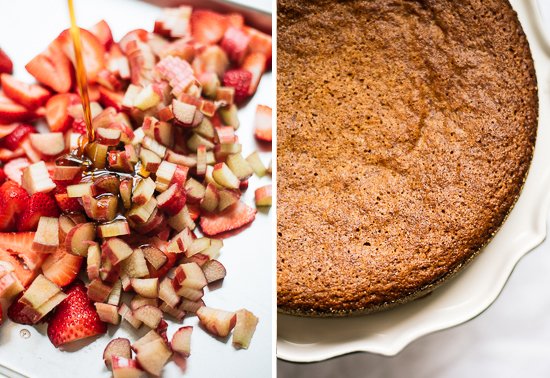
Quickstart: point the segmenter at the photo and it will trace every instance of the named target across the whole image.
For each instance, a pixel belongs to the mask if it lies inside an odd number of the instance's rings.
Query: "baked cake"
[[[536,77],[528,43],[513,9],[506,0],[373,0],[325,1],[279,0],[278,7],[278,307],[281,312],[310,316],[333,316],[373,312],[426,294],[470,261],[500,227],[518,197],[531,162],[536,134],[538,107]]]

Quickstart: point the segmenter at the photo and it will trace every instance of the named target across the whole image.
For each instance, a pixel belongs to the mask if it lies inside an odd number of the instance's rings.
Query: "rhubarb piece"
[[[109,342],[105,348],[103,355],[103,359],[107,367],[111,367],[111,362],[113,357],[120,357],[129,359],[132,357],[131,348],[131,344],[129,340],[125,338],[115,338]]]
[[[118,313],[118,308],[119,307],[105,303],[97,302],[93,305],[95,305],[96,310],[101,321],[109,324],[118,325],[120,322],[120,317]]]
[[[109,259],[113,265],[117,265],[122,261],[128,258],[133,253],[133,249],[123,240],[115,237],[113,237],[106,240],[102,245],[102,251]]]
[[[185,190],[187,194],[187,202],[195,203],[201,201],[205,194],[205,188],[203,185],[193,178],[189,178],[185,184]]]
[[[178,213],[172,216],[168,219],[168,223],[170,227],[172,227],[175,231],[180,232],[187,227],[191,230],[195,229],[196,226],[189,213],[187,206],[184,206]]]
[[[214,166],[214,169],[212,174],[214,179],[218,184],[230,189],[239,189],[240,181],[225,163],[219,163]]]
[[[192,313],[196,313],[201,307],[205,306],[204,302],[200,299],[196,301],[193,301],[183,298],[178,308],[184,311]]]
[[[0,298],[4,299],[9,300],[24,291],[24,287],[23,286],[17,277],[14,273],[9,273],[0,278]]]
[[[220,190],[219,193],[218,211],[222,211],[236,203],[240,198],[240,192],[236,190]]]
[[[239,128],[240,124],[238,117],[238,110],[235,104],[230,105],[223,108],[220,108],[219,113],[221,117],[221,118],[226,125],[232,126],[235,130]]]
[[[221,280],[226,277],[226,270],[224,266],[219,261],[215,260],[209,260],[201,266],[203,272],[208,284]]]
[[[98,236],[103,238],[107,238],[126,235],[130,235],[130,228],[127,221],[122,220],[118,220],[106,224],[102,224],[98,226],[97,231]]]
[[[206,237],[202,237],[200,238],[194,239],[189,249],[187,250],[186,255],[188,257],[201,252],[205,250],[210,247],[211,243],[211,239]]]
[[[241,309],[236,312],[236,322],[233,334],[232,341],[233,345],[237,348],[248,349],[249,346],[259,320],[253,313],[245,309]]]
[[[261,141],[270,142],[272,141],[272,110],[270,107],[263,105],[259,105],[258,104],[254,121],[254,133],[257,139]]]
[[[93,167],[97,169],[103,169],[106,167],[108,150],[108,146],[95,142],[93,142],[86,145],[86,153],[92,162]]]
[[[120,181],[119,191],[122,201],[123,205],[125,209],[129,209],[131,207],[132,203],[132,191],[133,181],[128,179]]]
[[[117,310],[120,303],[122,289],[122,285],[120,280],[117,279],[113,285],[112,288],[111,292],[107,300],[107,303],[117,307]]]
[[[133,315],[139,320],[141,321],[147,326],[152,329],[156,329],[162,319],[162,312],[159,308],[149,305],[145,305],[140,307],[133,311]]]
[[[147,246],[142,249],[145,259],[155,268],[153,269],[159,270],[167,262],[167,258],[165,254],[159,249],[153,246]]]
[[[31,195],[39,192],[46,193],[52,190],[56,187],[55,183],[50,179],[49,173],[45,164],[42,160],[29,166],[24,169],[22,175],[21,184],[26,191]]]
[[[116,356],[112,356],[112,364],[113,378],[141,378],[146,374],[141,370],[137,361],[132,359]]]
[[[256,210],[248,206],[239,200],[237,203],[218,214],[206,214],[201,217],[200,224],[203,232],[207,235],[214,235],[239,228],[251,222],[255,219]]]
[[[159,166],[156,173],[156,190],[162,192],[166,191],[169,187],[176,173],[178,167],[176,164],[168,162],[169,161],[164,160]]]
[[[172,111],[176,120],[184,126],[190,126],[193,122],[195,115],[195,113],[197,110],[196,106],[188,104],[178,100],[174,99],[172,103]]]
[[[124,303],[122,303],[119,309],[119,313],[124,320],[125,320],[132,325],[132,327],[136,328],[137,329],[141,326],[142,322],[136,318],[134,316],[130,308]]]
[[[78,166],[55,166],[53,173],[53,180],[58,181],[63,181],[72,182],[80,178],[82,171],[82,167]]]
[[[181,211],[185,204],[186,197],[185,195],[185,191],[180,188],[177,184],[172,184],[167,190],[160,194],[157,198],[158,207],[170,215],[174,215]]]
[[[36,249],[46,252],[50,252],[56,249],[59,244],[59,219],[51,217],[40,217],[38,224],[37,230],[35,234],[33,245]]]
[[[133,101],[133,106],[141,110],[146,110],[155,106],[161,102],[161,96],[154,90],[153,85],[149,84],[138,93],[135,97]]]
[[[89,280],[93,280],[99,277],[99,271],[101,263],[101,252],[100,248],[98,244],[94,242],[89,245],[87,255],[87,272]]]
[[[224,337],[228,336],[230,332],[234,327],[236,323],[236,317],[237,317],[235,313],[204,306],[200,308],[196,312],[201,324],[205,327],[207,331],[216,336],[220,337]]]
[[[149,298],[156,298],[158,295],[158,278],[150,278],[144,279],[132,278],[131,283],[132,287],[136,293],[144,297]]]
[[[171,350],[165,343],[163,339],[161,338],[145,344],[139,347],[136,357],[137,360],[143,369],[154,376],[159,376],[161,373],[164,366],[168,361],[172,354]]]
[[[134,222],[139,223],[145,223],[151,216],[155,210],[157,206],[157,200],[153,197],[151,197],[148,202],[142,205],[133,206],[131,210],[127,213],[127,217]]]
[[[158,307],[158,302],[157,298],[146,298],[139,295],[136,295],[131,301],[130,306],[132,310],[133,311],[134,311],[140,307],[147,305],[153,306],[154,307]]]
[[[108,298],[112,289],[113,288],[105,284],[99,279],[93,279],[89,284],[87,290],[87,294],[90,299],[95,302],[105,302]]]
[[[195,236],[189,229],[185,228],[180,232],[172,238],[168,244],[167,249],[168,252],[179,253],[187,251],[190,247],[192,243]]]
[[[267,185],[256,189],[255,194],[255,203],[257,207],[265,206],[269,206],[269,208],[272,204],[272,187],[271,185]]]
[[[142,146],[147,149],[150,150],[159,156],[160,158],[164,158],[166,154],[167,148],[161,144],[151,137],[145,136],[142,141]]]
[[[154,193],[155,189],[155,182],[151,178],[147,178],[142,180],[138,183],[132,197],[133,204],[142,205],[148,202],[152,197]]]
[[[200,203],[201,208],[205,209],[206,211],[211,212],[215,211],[218,207],[219,203],[219,192],[217,188],[212,184],[208,184],[205,191],[203,198]]]
[[[139,157],[141,161],[143,167],[149,172],[155,173],[158,169],[158,168],[161,163],[161,159],[158,155],[151,151],[145,148],[140,149],[140,153]]]
[[[133,278],[140,278],[148,276],[149,272],[147,266],[143,251],[141,248],[135,248],[132,253],[129,257],[122,261],[121,265],[121,269],[128,277]]]
[[[255,93],[258,86],[261,78],[265,70],[267,61],[267,57],[263,53],[253,52],[246,57],[242,65],[242,69],[249,71],[252,75],[252,78],[249,90],[249,94],[251,95]]]
[[[177,294],[173,286],[172,278],[165,277],[161,282],[159,286],[159,298],[172,308],[176,307],[180,301],[180,297]]]
[[[93,183],[83,183],[79,184],[71,185],[67,186],[67,193],[68,197],[73,198],[77,198],[87,196],[92,196],[93,193],[92,190]]]
[[[160,17],[155,22],[154,32],[161,35],[174,38],[179,38],[188,36],[190,33],[190,21],[192,9],[190,6],[181,6],[176,8],[164,8]]]
[[[65,242],[65,246],[66,250],[73,254],[78,256],[82,256],[86,257],[88,251],[89,243],[94,241],[96,237],[96,227],[94,223],[83,223],[75,226],[67,235]]]
[[[110,174],[95,178],[93,182],[92,189],[92,194],[95,196],[107,193],[115,195],[119,193],[120,181],[118,177],[114,174]]]
[[[96,138],[99,143],[108,146],[117,146],[120,141],[121,131],[116,129],[98,128],[96,131]]]
[[[240,181],[245,180],[249,178],[254,172],[253,168],[248,161],[243,158],[241,154],[231,154],[226,158],[226,163],[229,168],[235,175]]]
[[[177,164],[181,166],[194,167],[196,166],[196,159],[191,156],[187,156],[175,153],[175,152],[169,150],[166,155],[166,161]]]
[[[182,264],[177,267],[174,274],[173,285],[176,290],[178,290],[183,287],[199,290],[203,288],[207,285],[207,281],[205,276],[202,270],[198,264],[194,263],[189,263],[185,264]]]
[[[186,358],[190,356],[191,348],[191,338],[193,327],[191,326],[185,326],[179,328],[174,334],[172,338],[171,345],[172,350],[177,353]]]
[[[256,151],[252,153],[245,159],[249,163],[253,170],[255,174],[259,177],[261,177],[265,176],[266,172],[266,168],[262,161],[261,160],[257,151]]]
[[[205,255],[201,253],[196,253],[189,257],[186,257],[180,261],[183,263],[195,263],[201,267],[201,268],[210,260],[209,256]]]
[[[163,301],[159,307],[163,312],[169,315],[175,319],[179,322],[181,322],[184,318],[186,314],[187,313],[183,310],[178,309],[180,308],[174,308],[170,306],[166,303],[164,302]]]

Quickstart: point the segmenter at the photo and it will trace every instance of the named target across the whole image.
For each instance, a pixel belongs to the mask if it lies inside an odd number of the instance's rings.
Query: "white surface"
[[[236,351],[232,346],[230,338],[221,342],[211,336],[201,329],[195,316],[187,317],[182,324],[195,326],[192,338],[192,354],[188,361],[185,377],[249,377],[270,376],[272,367],[272,256],[272,221],[273,211],[260,211],[252,226],[235,236],[225,239],[220,259],[227,269],[228,274],[220,288],[210,292],[206,290],[204,300],[208,306],[232,310],[247,308],[259,317],[260,321],[249,350]],[[56,377],[109,377],[110,374],[104,366],[101,358],[104,347],[112,337],[129,337],[133,342],[146,331],[134,332],[129,325],[110,328],[108,334],[78,350],[64,352],[55,349],[46,336],[44,326],[34,327],[23,326],[7,321],[0,329],[0,364],[29,377]],[[35,55],[46,47],[69,23],[66,0],[26,0],[22,1],[2,1],[0,15],[0,45],[14,60],[17,77],[31,80],[23,66]],[[159,10],[155,7],[141,2],[129,0],[75,1],[78,22],[82,27],[90,26],[104,17],[110,25],[117,40],[128,31],[137,27],[151,30]],[[273,106],[273,87],[270,75],[265,75],[257,94],[240,113],[241,127],[237,133],[243,146],[243,153],[247,154],[258,148],[252,133],[252,121],[257,103]],[[254,189],[271,182],[269,176],[261,179],[253,177],[243,201],[253,206]],[[171,361],[165,368],[163,377],[181,376],[183,372]],[[18,333],[23,329],[31,330],[30,339],[23,339]],[[271,157],[270,149],[260,153],[266,165]],[[181,325],[170,323],[168,337]],[[0,368],[0,373],[16,376]]]
[[[310,319],[278,315],[278,331],[277,354],[282,359],[302,362],[317,361],[356,351],[365,351],[387,355],[395,355],[411,342],[424,335],[462,323],[476,316],[489,306],[499,294],[518,260],[543,240],[546,234],[546,218],[550,193],[549,189],[550,171],[550,137],[546,125],[550,120],[548,111],[550,70],[550,56],[545,54],[540,36],[535,31],[532,17],[535,13],[534,2],[511,1],[517,11],[532,48],[539,86],[540,118],[535,156],[521,197],[507,220],[492,242],[466,270],[429,296],[393,310],[364,317],[341,319]],[[545,291],[541,287],[535,298],[545,297]]]

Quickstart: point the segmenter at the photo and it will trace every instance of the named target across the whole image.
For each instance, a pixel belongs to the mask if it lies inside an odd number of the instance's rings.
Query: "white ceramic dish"
[[[165,367],[163,377],[251,377],[270,377],[273,359],[272,316],[272,220],[274,211],[259,211],[257,217],[250,227],[242,232],[225,240],[220,259],[227,269],[228,275],[220,288],[206,293],[204,300],[209,306],[231,310],[247,308],[261,318],[249,350],[237,351],[232,347],[230,338],[224,343],[212,337],[199,327],[196,316],[187,317],[182,324],[195,326],[192,338],[192,352],[184,374],[172,361]],[[91,343],[85,342],[80,350],[74,347],[68,351],[56,350],[47,338],[45,325],[35,327],[18,325],[6,320],[0,328],[0,376],[53,378],[68,377],[109,377],[110,373],[102,363],[102,353],[107,342],[114,337],[127,337],[134,341],[144,333],[145,329],[135,332],[127,324],[120,327],[110,327],[108,334]],[[0,46],[8,52],[14,61],[16,77],[31,80],[23,66],[35,55],[46,47],[69,23],[66,0],[27,0],[2,3],[0,15]],[[132,29],[141,28],[151,30],[159,8],[143,2],[128,0],[111,1],[107,0],[75,1],[79,25],[87,27],[104,18],[112,28],[116,40]],[[273,93],[272,74],[267,74],[262,80],[258,92],[248,105],[240,111],[241,126],[238,133],[245,154],[260,148],[253,137],[252,126],[256,105],[260,103],[273,106]],[[250,180],[250,186],[244,197],[244,202],[253,205],[255,188],[271,183],[269,176],[261,179],[255,177]],[[267,164],[271,158],[271,149],[260,149],[263,161]],[[168,337],[178,328],[178,324],[170,323]],[[22,330],[30,331],[30,338],[21,337]]]
[[[548,105],[550,101],[550,59],[541,33],[536,29],[538,13],[535,2],[529,0],[511,0],[512,4],[527,35],[535,62],[539,87],[539,98],[540,106],[538,135],[534,158],[523,192],[509,217],[493,240],[477,258],[461,273],[428,296],[389,311],[361,317],[337,319],[315,319],[278,315],[278,327],[277,356],[282,359],[297,362],[307,362],[318,361],[358,351],[370,352],[385,355],[395,355],[415,339],[427,334],[463,323],[483,312],[498,296],[519,259],[544,240],[546,233],[546,218],[550,197],[550,135],[547,127],[550,117]]]

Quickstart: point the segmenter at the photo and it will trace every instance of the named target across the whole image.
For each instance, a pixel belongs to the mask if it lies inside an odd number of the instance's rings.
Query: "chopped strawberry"
[[[24,106],[28,109],[35,109],[43,105],[51,95],[49,91],[39,85],[34,84],[30,85],[20,81],[8,74],[1,74],[1,84],[5,95],[14,101]]]
[[[239,200],[233,205],[220,213],[216,214],[205,214],[201,216],[200,224],[204,234],[209,235],[214,235],[239,228],[251,222],[255,219],[256,210],[248,206]]]
[[[26,325],[31,325],[35,323],[27,316],[23,310],[26,307],[24,303],[20,302],[19,299],[23,293],[21,293],[12,303],[9,307],[7,312],[9,319],[16,323]]]
[[[248,71],[252,74],[252,79],[251,84],[249,90],[249,95],[254,94],[257,88],[261,78],[264,72],[265,72],[267,59],[265,55],[261,53],[250,53],[245,59],[241,68]]]
[[[268,142],[272,142],[272,110],[270,107],[263,105],[258,105],[256,111],[254,123],[254,131],[256,138],[262,141]]]
[[[19,232],[36,230],[40,217],[44,216],[49,217],[55,217],[59,216],[59,210],[54,199],[49,194],[38,192],[31,196],[27,207],[21,216],[17,224],[17,229]]]
[[[68,112],[68,107],[72,105],[80,104],[80,99],[78,95],[70,93],[65,93],[56,95],[49,99],[46,105],[46,119],[52,133],[53,132],[63,132],[70,126],[72,119]]]
[[[228,26],[227,18],[225,16],[215,12],[207,10],[196,10],[192,13],[190,22],[191,24],[191,32],[193,37],[197,42],[205,44],[214,44],[221,40]]]
[[[65,193],[56,193],[55,197],[57,204],[61,211],[65,213],[70,213],[81,212],[84,210],[77,198],[71,198]]]
[[[35,127],[30,125],[24,124],[20,124],[8,135],[0,142],[0,145],[13,151],[20,147],[22,140],[26,138],[28,134],[36,132]]]
[[[109,26],[105,20],[101,20],[90,28],[90,32],[95,36],[106,49],[109,49],[113,42],[113,38],[111,30]]]
[[[32,59],[25,67],[29,73],[37,79],[37,81],[60,93],[66,93],[71,89],[73,81],[73,75],[71,63],[67,57],[63,53],[55,41],[49,45],[47,49]]]
[[[105,48],[97,38],[91,32],[81,28],[80,30],[80,34],[82,45],[82,55],[87,76],[90,83],[95,83],[99,72],[105,67]],[[73,43],[71,37],[70,32],[67,28],[57,38],[61,49],[74,65],[75,64]]]
[[[15,269],[15,274],[23,286],[27,287],[37,275],[43,262],[47,255],[34,250],[33,244],[35,233],[31,232],[18,233],[11,232],[7,233],[0,233],[0,260],[10,262]]]
[[[93,304],[87,296],[84,284],[80,281],[77,281],[70,286],[66,292],[68,296],[58,305],[49,322],[47,332],[49,339],[56,348],[70,342],[102,334],[107,331],[107,327],[105,323],[101,322]]]
[[[14,211],[11,205],[0,198],[0,232],[14,231],[15,223]],[[0,256],[1,259],[1,253]]]
[[[118,111],[122,111],[122,101],[124,97],[124,93],[112,91],[102,86],[99,86],[99,93],[100,95],[99,100],[100,104],[106,107],[114,107]]]
[[[89,99],[91,102],[95,102],[99,101],[100,97],[100,86],[96,84],[90,84],[88,87],[88,95]],[[79,98],[81,97],[78,94]]]
[[[81,134],[86,134],[87,132],[87,126],[85,121],[83,120],[85,119],[78,118],[80,119],[75,119],[72,123],[72,128],[73,132]]]
[[[0,139],[2,139],[13,132],[18,126],[17,124],[11,124],[9,125],[0,125]]]
[[[252,74],[248,71],[240,69],[226,71],[223,77],[223,82],[224,86],[234,87],[235,89],[234,99],[236,103],[241,103],[250,97],[249,92],[252,78]]]
[[[256,29],[249,27],[244,26],[243,30],[252,38],[249,45],[249,52],[254,53],[261,53],[265,55],[269,66],[271,65],[272,51],[272,39],[271,35],[266,34]]]
[[[11,74],[13,71],[13,64],[11,60],[7,54],[0,48],[0,74],[2,73],[6,73]]]
[[[7,177],[3,169],[4,168],[0,168],[0,183],[4,183],[5,182]]]
[[[199,204],[187,203],[187,207],[190,215],[193,221],[195,221],[199,218],[200,214],[200,206]]]
[[[244,18],[242,14],[238,13],[230,13],[226,15],[228,26],[236,28],[241,29],[244,27]]]
[[[247,52],[248,48],[251,38],[247,33],[238,28],[233,27],[229,27],[226,31],[220,45],[222,49],[224,49],[230,59],[234,62],[239,65],[241,64]]]
[[[8,124],[16,122],[25,122],[34,120],[39,118],[37,114],[31,110],[28,109],[22,105],[17,103],[13,101],[9,98],[5,96],[3,92],[0,92],[0,124]]]
[[[16,215],[22,214],[26,208],[29,202],[29,195],[26,190],[21,187],[20,185],[13,181],[8,181],[0,186],[0,197],[4,202],[12,207],[13,211]]]
[[[78,256],[68,253],[63,247],[56,250],[56,251],[48,256],[42,265],[42,270],[45,277],[56,284],[61,287],[67,286],[75,280],[80,270],[83,260],[82,256]]]
[[[18,158],[9,161],[4,167],[4,171],[7,177],[20,185],[21,183],[22,171],[32,163],[26,158]]]

